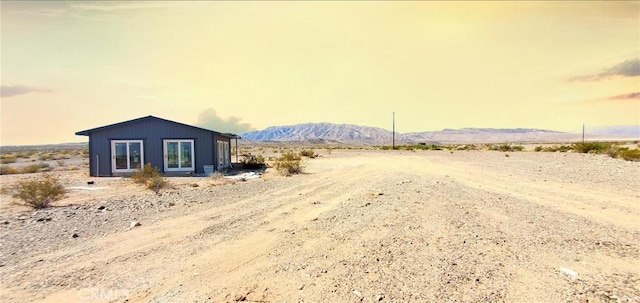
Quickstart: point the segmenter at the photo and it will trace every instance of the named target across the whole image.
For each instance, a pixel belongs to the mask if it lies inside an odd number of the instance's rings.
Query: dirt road
[[[2,267],[1,302],[214,302],[237,301],[262,302],[399,302],[456,301],[475,302],[640,301],[640,163],[627,162],[600,155],[522,152],[506,154],[486,151],[437,152],[338,150],[327,156],[306,161],[306,174],[286,178],[269,174],[261,179],[216,187],[192,186],[171,190],[160,196],[131,192],[159,204],[174,200],[175,206],[168,212],[153,211],[136,215],[142,226],[99,233],[10,257]],[[3,246],[13,239],[25,239],[28,229],[4,228]],[[91,206],[102,202],[87,198]]]

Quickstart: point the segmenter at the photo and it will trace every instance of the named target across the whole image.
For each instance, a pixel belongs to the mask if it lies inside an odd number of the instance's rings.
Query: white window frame
[[[140,143],[140,158],[141,168],[145,165],[144,158],[144,145],[143,140],[111,140],[111,153],[112,173],[123,173],[134,172],[138,170],[137,168],[131,168],[130,158],[129,143]],[[127,165],[128,169],[116,169],[116,151],[115,149],[116,143],[126,143],[127,151]]]
[[[194,139],[164,139],[163,142],[163,148],[164,170],[169,172],[180,171],[195,171],[195,159],[196,155],[194,145]],[[181,153],[178,149],[178,166],[180,167],[174,168],[168,168],[168,164],[167,143],[178,143],[178,148],[179,150],[182,142],[189,142],[191,150],[191,167],[184,167],[186,168],[181,167],[182,163],[181,158]]]

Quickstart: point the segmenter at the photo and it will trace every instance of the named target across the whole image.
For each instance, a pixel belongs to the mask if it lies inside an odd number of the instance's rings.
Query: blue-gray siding
[[[161,119],[143,119],[130,123],[126,123],[109,127],[99,128],[89,132],[90,172],[90,176],[96,176],[96,172],[101,176],[112,176],[112,169],[111,140],[142,140],[144,148],[144,162],[156,167],[163,171],[164,166],[163,145],[163,140],[170,139],[181,139],[194,140],[195,172],[200,174],[204,172],[203,165],[211,165],[218,166],[218,161],[216,144],[217,140],[230,142],[230,138],[211,131]]]

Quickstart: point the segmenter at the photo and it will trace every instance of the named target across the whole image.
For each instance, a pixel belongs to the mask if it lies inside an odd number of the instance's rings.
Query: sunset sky
[[[223,132],[240,132],[273,126],[310,122],[350,123],[391,129],[392,111],[396,113],[396,130],[400,133],[465,127],[534,128],[579,132],[584,122],[588,126],[640,124],[640,2],[552,2],[548,1],[494,2],[335,2],[265,2],[261,1],[215,2],[77,2],[1,2],[1,145],[41,144],[84,141],[88,138],[73,135],[77,131],[149,115],[201,126]]]

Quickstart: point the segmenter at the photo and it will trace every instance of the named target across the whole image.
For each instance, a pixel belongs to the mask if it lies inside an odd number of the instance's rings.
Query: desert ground
[[[305,161],[305,174],[282,177],[269,168],[259,179],[236,181],[218,177],[167,177],[171,187],[155,193],[125,178],[89,178],[88,168],[53,171],[70,190],[66,198],[55,203],[53,207],[35,211],[15,204],[15,200],[3,189],[0,217],[0,302],[470,302],[640,302],[640,163],[591,154],[478,151],[428,151],[336,150]],[[3,188],[39,174],[0,176]],[[131,227],[133,220],[142,225]]]

